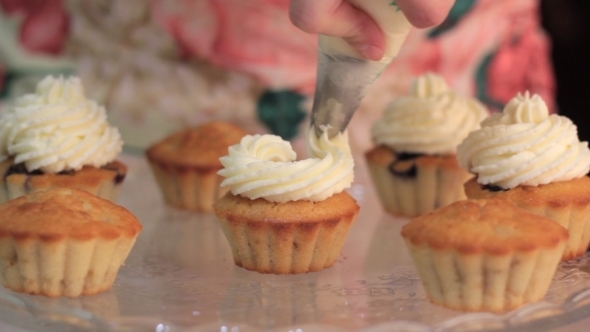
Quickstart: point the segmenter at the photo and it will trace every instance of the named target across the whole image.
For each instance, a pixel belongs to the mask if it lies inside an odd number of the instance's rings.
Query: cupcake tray
[[[527,305],[506,314],[468,313],[450,310],[429,303],[399,234],[407,219],[390,217],[382,211],[361,159],[357,157],[356,180],[350,191],[362,208],[350,232],[339,261],[331,268],[309,274],[281,276],[259,274],[234,266],[230,249],[213,215],[191,213],[165,207],[143,156],[127,153],[121,158],[130,168],[119,201],[139,218],[144,228],[111,290],[94,296],[55,299],[19,294],[0,287],[0,322],[31,331],[54,332],[80,331],[225,332],[283,331],[303,332],[316,331],[359,331],[369,332],[392,331],[545,331],[577,322],[590,316],[590,260],[588,256],[573,261],[561,263],[544,301]]]

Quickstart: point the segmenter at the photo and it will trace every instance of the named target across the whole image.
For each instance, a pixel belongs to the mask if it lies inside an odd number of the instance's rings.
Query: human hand
[[[372,60],[380,60],[383,56],[386,46],[386,41],[383,33],[371,17],[345,0],[290,0],[290,18],[293,24],[305,32],[339,37],[343,38],[360,52],[366,58]],[[398,6],[412,25],[419,28],[424,28],[440,24],[446,17],[455,0],[395,0]]]

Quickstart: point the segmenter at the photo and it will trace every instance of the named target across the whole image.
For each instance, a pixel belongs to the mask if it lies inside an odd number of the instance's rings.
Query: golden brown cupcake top
[[[297,201],[290,201],[286,203],[270,202],[262,198],[252,200],[238,195],[232,195],[230,191],[221,199],[216,202],[213,207],[217,215],[236,222],[257,223],[263,221],[266,223],[315,223],[317,222],[328,223],[332,221],[336,223],[343,218],[351,218],[359,212],[359,207],[354,199],[347,192],[342,192],[334,195],[322,201],[314,202],[301,200]]]
[[[530,251],[540,248],[548,248],[553,247],[568,239],[568,231],[553,220],[528,212],[502,200],[494,199],[482,199],[480,200],[466,200],[460,201],[413,219],[403,227],[401,233],[404,238],[415,245],[427,245],[438,250],[456,250],[462,253],[486,253],[500,255],[509,253],[515,250],[520,251]]]
[[[62,240],[68,238],[79,240],[87,240],[95,238],[110,239],[121,237],[135,237],[143,227],[134,215],[124,208],[113,203],[82,190],[74,189],[59,188],[30,194],[12,200],[0,205],[0,238],[10,236],[19,242],[34,238],[49,242]]]
[[[122,183],[127,173],[127,165],[115,160],[99,168],[91,166],[84,166],[81,170],[64,173],[45,173],[41,174],[24,172],[12,172],[11,168],[15,166],[13,157],[0,163],[0,175],[3,174],[7,183],[15,185],[26,185],[32,188],[41,189],[48,188],[53,186],[58,187],[78,188],[99,186],[106,181],[112,181],[116,184]]]
[[[239,143],[242,137],[249,133],[234,124],[219,121],[215,121],[180,131],[169,136],[149,148],[146,153],[147,157],[150,161],[172,166],[183,167],[193,167],[204,171],[221,169],[221,164],[218,159],[227,154],[229,146]]]
[[[561,182],[557,182],[536,186],[520,186],[507,190],[498,187],[490,186],[485,186],[477,182],[477,177],[465,182],[464,186],[467,197],[476,199],[483,198],[500,198],[505,200],[517,202],[526,201],[528,206],[542,206],[549,205],[554,208],[566,207],[573,204],[583,206],[590,204],[590,177],[585,176],[583,177]]]

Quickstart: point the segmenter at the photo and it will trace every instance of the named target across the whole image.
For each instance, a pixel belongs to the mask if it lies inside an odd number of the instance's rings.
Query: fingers
[[[365,57],[371,60],[380,60],[383,56],[385,49],[385,39],[382,32],[374,21],[365,13],[349,4],[348,2],[340,0],[292,0],[290,4],[290,18],[294,25],[309,33],[316,33],[343,38],[360,52]]]
[[[354,47],[365,57],[372,60],[380,60],[383,56],[385,49],[385,39],[382,32],[374,21],[367,14],[351,5],[346,0],[291,0],[290,5],[290,18],[294,25],[309,33],[316,33],[343,38]],[[455,0],[395,0],[398,5],[413,26],[420,28],[432,27],[439,24],[446,18]]]
[[[456,0],[395,0],[399,7],[412,25],[419,28],[425,28],[438,25],[444,21],[455,1]]]

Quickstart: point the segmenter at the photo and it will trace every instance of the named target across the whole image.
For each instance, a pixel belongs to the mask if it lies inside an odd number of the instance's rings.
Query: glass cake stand
[[[126,153],[122,159],[130,168],[119,202],[139,218],[144,227],[125,265],[120,269],[116,282],[111,290],[97,295],[74,298],[50,298],[15,293],[0,287],[0,322],[32,331],[55,332],[79,331],[226,332],[281,331],[305,332],[360,331],[370,332],[391,331],[545,331],[590,317],[590,263],[588,257],[561,263],[544,301],[527,305],[506,314],[470,313],[450,310],[429,303],[399,234],[400,229],[408,220],[385,215],[370,185],[362,160],[358,157],[356,180],[350,192],[360,204],[361,211],[350,232],[339,261],[332,267],[319,272],[284,276],[259,274],[234,266],[229,247],[212,214],[189,213],[165,207],[143,156]]]

